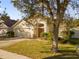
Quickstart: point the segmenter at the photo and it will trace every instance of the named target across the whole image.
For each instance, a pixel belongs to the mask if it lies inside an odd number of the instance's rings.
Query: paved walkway
[[[32,59],[30,58],[25,56],[19,55],[15,53],[8,52],[0,49],[0,58],[5,59]]]

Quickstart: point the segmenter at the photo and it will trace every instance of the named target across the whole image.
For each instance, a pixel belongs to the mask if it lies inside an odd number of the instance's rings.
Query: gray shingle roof
[[[16,23],[18,21],[12,20],[8,20],[4,22],[8,27],[10,27]]]

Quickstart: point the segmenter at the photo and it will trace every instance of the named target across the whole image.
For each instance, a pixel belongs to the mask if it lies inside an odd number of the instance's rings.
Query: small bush
[[[68,40],[69,38],[68,32],[66,31],[62,31],[61,33],[63,40],[63,42]]]
[[[72,38],[72,36],[76,33],[74,31],[70,31],[70,38]]]
[[[74,32],[72,31],[67,32],[69,31],[62,31],[61,33],[63,37],[63,41],[62,39],[61,42],[64,43],[70,42],[71,39],[74,34]]]
[[[41,38],[45,39],[46,40],[51,40],[51,36],[52,37],[50,33],[44,32],[42,33],[41,34]]]

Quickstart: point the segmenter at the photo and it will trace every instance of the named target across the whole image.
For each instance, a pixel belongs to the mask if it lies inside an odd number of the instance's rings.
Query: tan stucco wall
[[[6,36],[6,34],[8,31],[8,27],[3,23],[1,24],[0,25],[0,36]]]
[[[13,28],[15,33],[15,36],[19,37],[23,37],[32,38],[33,36],[33,26],[27,23],[25,22],[27,21],[22,21],[22,22],[18,24],[18,25]]]

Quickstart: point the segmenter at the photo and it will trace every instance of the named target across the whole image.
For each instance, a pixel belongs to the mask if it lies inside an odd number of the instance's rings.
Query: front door
[[[42,35],[40,34],[44,32],[44,28],[38,28],[38,37],[39,37]]]
[[[39,37],[42,35],[40,34],[44,32],[44,24],[40,23],[38,23],[38,37]]]

